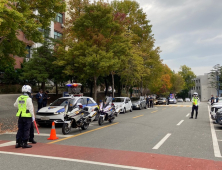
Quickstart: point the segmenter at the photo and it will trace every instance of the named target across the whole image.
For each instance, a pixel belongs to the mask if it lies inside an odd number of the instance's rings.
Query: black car
[[[131,98],[131,100],[133,109],[140,109],[140,110],[144,108],[145,110],[147,108],[146,101],[145,99],[141,98],[137,97],[139,98],[136,97],[135,97]]]
[[[159,99],[158,97],[156,104],[162,104],[166,105],[168,101],[167,100],[165,97],[160,97]]]

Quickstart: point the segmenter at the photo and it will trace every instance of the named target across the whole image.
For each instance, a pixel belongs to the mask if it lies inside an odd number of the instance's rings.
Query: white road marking
[[[152,149],[159,149],[159,148],[171,135],[169,132],[162,140],[155,145]]]
[[[190,113],[189,113],[185,116],[188,117],[189,117]]]
[[[217,138],[214,126],[211,120],[210,113],[209,116],[210,124],[212,137],[213,145],[214,153],[215,157],[221,157],[221,154]],[[208,112],[210,112],[210,109],[208,105]]]
[[[36,136],[48,136],[49,138],[50,134],[44,133],[39,133],[41,134],[35,133],[33,134]],[[64,135],[56,134],[57,137],[65,137],[63,138],[74,136],[72,135]],[[3,134],[9,134],[10,136],[10,134],[14,135],[18,133],[16,132],[8,132]]]
[[[16,141],[11,141],[9,142],[8,142],[0,144],[0,147],[11,146],[16,144]]]
[[[182,124],[184,120],[182,120],[176,125],[178,126]]]
[[[90,161],[75,159],[66,158],[58,157],[46,156],[30,154],[17,153],[11,152],[0,151],[0,154],[6,154],[22,156],[33,157],[39,158],[43,158],[57,160],[67,161],[74,162],[89,164],[92,164],[102,166],[115,167],[124,169],[141,170],[153,170],[155,169],[150,169],[137,167],[131,166],[120,165],[108,163],[104,163],[100,162]]]

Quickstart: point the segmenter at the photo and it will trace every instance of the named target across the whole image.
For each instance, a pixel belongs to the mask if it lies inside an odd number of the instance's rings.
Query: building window
[[[62,25],[63,21],[63,14],[59,13],[57,13],[55,21],[61,23]]]
[[[31,52],[31,46],[26,46],[27,54],[26,53],[26,58],[30,58]]]
[[[54,34],[54,39],[57,39],[62,37],[62,34],[58,32],[55,31]]]
[[[50,31],[51,30],[47,29],[38,28],[38,31],[41,32],[44,38],[49,38]]]

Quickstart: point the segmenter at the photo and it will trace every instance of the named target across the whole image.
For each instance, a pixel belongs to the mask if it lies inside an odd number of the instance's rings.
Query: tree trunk
[[[141,79],[141,85],[140,92],[141,92],[140,96],[143,96],[143,81]]]
[[[56,81],[55,85],[56,87],[56,97],[58,94],[58,85]]]
[[[96,102],[97,102],[97,78],[98,77],[94,76],[94,92],[93,96],[95,97],[93,97]]]
[[[41,84],[41,88],[44,92],[45,90],[45,82],[42,82]]]
[[[114,94],[114,72],[111,72],[112,78],[112,97],[114,98],[115,97]]]
[[[118,95],[120,98],[121,94],[121,89],[122,91],[121,87],[121,83],[119,79],[118,90]]]
[[[105,88],[106,88],[105,92],[105,96],[107,96],[108,88],[107,78],[104,79],[105,83]]]
[[[90,97],[92,97],[93,91],[93,81],[91,81],[90,90]]]
[[[84,86],[82,84],[81,89],[81,93],[84,93]]]

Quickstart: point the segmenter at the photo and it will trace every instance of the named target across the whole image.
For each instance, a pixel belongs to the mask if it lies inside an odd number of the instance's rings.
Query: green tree
[[[180,70],[182,70],[177,73],[182,76],[184,80],[185,84],[184,85],[184,89],[177,95],[183,98],[188,97],[188,93],[191,89],[194,85],[195,87],[195,82],[192,80],[197,77],[196,76],[192,70],[190,69],[192,68],[190,68],[185,65],[184,65],[180,67]]]
[[[53,63],[56,59],[55,55],[54,54],[54,44],[52,43],[47,39],[46,39],[41,47],[34,49],[33,57],[31,58],[29,62],[25,63],[24,62],[22,77],[21,75],[21,79],[31,81],[40,82],[42,85],[41,89],[42,88],[44,91],[45,87],[45,83],[48,79],[52,81],[56,84],[56,88],[58,83],[67,80],[67,76],[62,73],[63,67],[58,67],[60,66],[53,65]],[[56,91],[57,93],[57,88]]]
[[[14,61],[8,58],[13,55],[16,55],[21,57],[25,57],[26,53],[26,48],[25,50],[26,45],[23,41],[19,40],[17,36],[22,32],[28,41],[29,40],[36,42],[42,42],[43,40],[42,33],[37,29],[40,28],[46,29],[50,25],[50,21],[54,19],[56,15],[56,13],[65,11],[65,2],[60,0],[35,0],[31,1],[17,0],[18,1],[10,0],[1,0],[0,3],[0,60],[6,60],[12,62]]]
[[[217,91],[217,95],[219,95],[219,90],[221,90],[222,88],[221,89],[222,83],[222,65],[221,67],[218,63],[217,65],[215,65],[209,74],[209,81],[210,87],[216,89]]]
[[[126,83],[129,87],[128,83],[136,81],[136,86],[140,87],[141,92],[143,88],[147,88],[150,83],[150,79],[152,79],[152,74],[155,69],[153,66],[157,66],[162,64],[159,55],[160,52],[159,47],[154,48],[154,43],[155,41],[151,30],[152,26],[147,18],[146,14],[136,1],[127,0],[119,1],[116,0],[111,3],[115,11],[126,14],[126,18],[127,22],[125,24],[126,31],[125,36],[127,36],[132,46],[131,53],[133,57],[136,61],[134,62],[126,62],[126,64],[133,64],[135,68],[137,67],[135,74],[135,80],[129,81],[129,76]],[[126,66],[126,70],[122,69],[123,76],[125,71],[129,71],[127,69],[131,67],[130,65]],[[139,65],[135,67],[136,62]],[[135,86],[135,84],[131,84],[131,86]],[[132,75],[134,74],[129,74]],[[126,78],[121,78],[124,79]]]
[[[114,75],[116,70],[120,67],[121,61],[125,60],[125,56],[127,52],[129,45],[125,38],[122,34],[124,30],[120,21],[120,19],[124,19],[124,16],[114,13],[113,14],[113,9],[109,4],[101,2],[94,2],[83,7],[81,14],[73,20],[72,26],[69,25],[69,28],[64,38],[64,45],[58,49],[59,53],[57,64],[62,65],[67,65],[64,72],[70,75],[74,75],[78,76],[78,80],[86,81],[88,79],[92,78],[94,87],[94,99],[97,100],[97,81],[100,76],[106,76],[110,74]],[[67,52],[64,47],[65,47],[69,50]]]
[[[185,65],[181,66],[180,69],[181,71],[178,72],[183,78],[185,82],[184,90],[188,90],[189,91],[194,85],[195,87],[195,84],[193,80],[195,77],[196,79],[196,76],[192,70],[190,69],[192,68],[190,68]]]
[[[180,92],[182,90],[183,90],[185,83],[183,77],[177,73],[173,73],[171,79],[172,86],[171,91],[172,93],[176,94]]]

